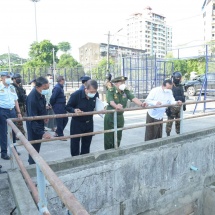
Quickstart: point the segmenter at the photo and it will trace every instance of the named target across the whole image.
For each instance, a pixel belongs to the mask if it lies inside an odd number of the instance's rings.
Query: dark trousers
[[[90,147],[92,139],[92,136],[84,136],[86,137],[76,138],[71,138],[71,143],[70,147],[71,151],[71,155],[74,156],[90,153]],[[76,120],[72,119],[71,121],[70,132],[71,135],[84,133],[93,132],[93,120],[83,122]],[[81,140],[81,150],[80,147],[80,138]]]
[[[58,136],[64,136],[64,133],[63,132],[68,122],[68,117],[64,117],[66,118],[57,118],[56,121],[57,127],[56,132]],[[59,104],[55,104],[53,108],[55,114],[66,114],[65,105],[66,104],[61,103]]]
[[[28,139],[29,141],[42,139],[42,136],[44,135],[39,135],[34,133],[31,127],[31,122],[26,121],[28,122],[26,122],[27,127]],[[38,144],[32,144],[32,145],[37,152],[39,153],[41,145],[41,143],[36,143]],[[35,164],[35,162],[31,156],[29,154],[29,160],[28,158],[29,165],[34,164]]]
[[[6,120],[9,118],[16,118],[16,112],[14,108],[10,110],[11,109],[8,109],[0,108],[0,139],[1,151],[1,155],[6,155],[7,153],[7,147],[8,143],[7,138],[7,124]],[[14,132],[13,133],[13,143],[17,142],[16,141],[16,138]]]
[[[163,123],[160,124],[148,126],[146,126],[145,135],[145,141],[161,138],[162,138],[162,133]],[[158,120],[153,118],[147,113],[146,123],[148,124],[149,123],[161,122],[164,120],[162,119],[163,120]]]

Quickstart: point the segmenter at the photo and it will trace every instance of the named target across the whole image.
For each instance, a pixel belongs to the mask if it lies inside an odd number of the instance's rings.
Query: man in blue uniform
[[[66,110],[65,108],[66,102],[66,98],[64,94],[64,89],[63,89],[65,82],[65,80],[63,76],[59,76],[57,79],[57,83],[58,82],[55,86],[52,92],[52,95],[50,99],[50,103],[52,107],[55,114],[66,114]],[[64,117],[66,118],[57,118],[56,121],[57,125],[56,134],[55,136],[61,137],[59,136],[64,136],[64,134],[63,132],[68,122],[68,117]]]
[[[94,80],[89,80],[88,82],[87,80],[86,88],[82,90],[79,90],[71,94],[70,98],[66,106],[66,110],[71,113],[75,113],[88,112],[94,111],[96,103],[96,97],[98,97],[98,91],[97,93],[98,86],[97,82]],[[70,133],[71,135],[84,133],[93,132],[93,117],[94,116],[91,115],[87,116],[82,116],[72,117],[70,129]],[[82,145],[81,146],[81,151],[80,148],[80,137],[78,138],[71,138],[71,155],[74,156],[80,155],[82,154],[86,154],[90,152],[90,145],[92,140],[92,136],[86,136],[81,138]]]
[[[47,115],[46,106],[46,101],[45,96],[48,92],[49,86],[48,80],[47,79],[43,77],[39,77],[36,81],[36,86],[32,90],[28,96],[26,102],[27,117]],[[50,139],[51,135],[50,134],[45,132],[45,124],[49,120],[36,120],[32,121],[27,121],[28,140],[30,141],[32,140],[36,140],[44,138],[45,139]],[[34,144],[32,145],[36,150],[39,154],[41,143],[37,143],[39,144]],[[35,163],[31,156],[29,154],[29,164],[33,164]]]
[[[18,101],[18,97],[16,93],[16,91],[13,85],[11,85],[11,73],[6,71],[4,71],[0,73],[2,81],[2,83],[0,86],[0,136],[1,154],[1,158],[7,160],[11,159],[10,158],[7,154],[7,124],[6,120],[9,118],[16,118],[16,114],[20,119],[22,117],[19,106]],[[15,143],[16,140],[14,132],[13,135],[13,142]]]
[[[78,89],[80,90],[84,90],[86,86],[87,81],[91,79],[90,77],[85,75],[84,77],[83,75],[80,79],[82,82],[82,84],[80,88]]]

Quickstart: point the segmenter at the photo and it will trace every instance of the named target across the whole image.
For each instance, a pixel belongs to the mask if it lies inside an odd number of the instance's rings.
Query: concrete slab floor
[[[66,141],[55,141],[42,144],[40,154],[46,161],[54,161],[59,160],[70,157],[70,141],[68,140]],[[184,132],[188,132],[214,126],[215,124],[215,115],[206,117],[187,120],[184,121]],[[137,129],[128,130],[124,131],[122,139],[121,146],[129,145],[141,142],[144,140],[145,128],[135,128]],[[140,110],[142,111],[127,112],[124,114],[125,118],[125,126],[135,125],[138,124],[145,123],[146,114],[147,110]],[[99,151],[104,150],[104,139],[103,135],[97,135],[93,137],[91,148],[91,152]],[[103,119],[99,116],[95,115],[94,118],[94,130],[96,131],[103,130]],[[28,154],[23,146],[18,146],[17,149],[21,154],[21,158],[25,165],[28,166]],[[0,158],[0,165],[2,165],[2,172],[11,168],[10,161],[6,161]],[[184,112],[184,117],[193,116],[194,105],[189,105],[186,112]],[[205,111],[207,113],[211,111],[215,111],[215,103],[208,103],[206,108],[212,108]],[[198,104],[198,108],[196,114],[202,113],[203,108],[203,104]],[[65,135],[69,135],[70,125],[70,119],[65,130]],[[163,137],[166,137],[165,128],[165,124],[163,127]],[[175,130],[173,124],[173,129],[171,135],[176,135]],[[164,120],[167,119],[165,115]],[[53,131],[49,133],[54,134]]]

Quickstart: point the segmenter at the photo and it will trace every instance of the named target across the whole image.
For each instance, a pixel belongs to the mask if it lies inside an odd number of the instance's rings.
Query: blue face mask
[[[94,98],[96,94],[94,93],[95,94],[91,93],[87,93],[87,96],[90,98]]]
[[[42,90],[41,94],[43,95],[47,95],[49,93],[49,89],[45,90]]]
[[[6,78],[5,81],[6,84],[9,85],[11,84],[11,79],[10,78]]]

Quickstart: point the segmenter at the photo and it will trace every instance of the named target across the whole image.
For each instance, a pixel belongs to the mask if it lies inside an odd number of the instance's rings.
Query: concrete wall
[[[209,185],[215,181],[214,171],[215,159],[215,127],[211,129],[153,141],[145,142],[135,145],[121,148],[120,150],[113,150],[87,155],[65,160],[61,162],[56,162],[50,163],[53,170],[57,172],[63,182],[92,215],[181,215],[190,214],[200,215],[204,215],[203,202],[205,202],[205,197],[203,199],[204,187]],[[48,186],[48,197],[50,206],[49,208],[52,214],[67,214],[67,210],[61,202],[51,186]],[[197,173],[189,168],[195,165],[198,169]],[[29,173],[34,174],[34,168],[29,166]]]

